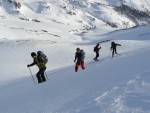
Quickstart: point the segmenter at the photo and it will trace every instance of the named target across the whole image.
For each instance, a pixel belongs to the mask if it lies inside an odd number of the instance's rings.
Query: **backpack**
[[[48,62],[48,58],[47,57],[42,51],[38,51],[37,53],[38,55],[39,61],[45,64]]]
[[[111,46],[113,49],[116,45],[116,43],[115,42],[111,42]]]
[[[85,54],[84,50],[80,50],[82,55],[82,60],[86,59],[85,58]]]
[[[96,52],[96,48],[97,49],[95,45],[94,50],[94,52]]]

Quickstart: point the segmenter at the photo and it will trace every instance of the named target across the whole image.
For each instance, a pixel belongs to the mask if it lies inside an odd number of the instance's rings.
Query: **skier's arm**
[[[32,66],[36,64],[34,61],[33,63],[28,66]]]
[[[77,58],[77,54],[75,52],[75,58],[74,62],[75,62]]]
[[[33,63],[27,65],[27,67],[30,67],[36,64],[35,60]]]
[[[121,46],[121,44],[116,44],[117,46]]]

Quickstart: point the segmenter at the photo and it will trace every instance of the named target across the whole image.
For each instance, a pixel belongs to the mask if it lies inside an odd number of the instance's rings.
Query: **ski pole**
[[[45,71],[45,75],[47,79],[48,81],[49,79],[47,75]]]
[[[34,84],[36,84],[32,73],[30,68],[28,67],[31,75],[34,82]]]

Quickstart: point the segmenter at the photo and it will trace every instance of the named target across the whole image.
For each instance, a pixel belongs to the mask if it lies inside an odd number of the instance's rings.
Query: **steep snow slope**
[[[105,113],[131,113],[129,112],[138,113],[150,113],[149,98],[149,65],[150,41],[141,39],[139,41],[137,37],[140,33],[144,32],[150,27],[147,26],[143,27],[139,27],[130,30],[111,33],[111,37],[117,39],[124,36],[123,40],[115,40],[123,46],[118,48],[118,53],[121,53],[121,56],[117,56],[112,59],[110,57],[110,42],[102,43],[101,45],[103,49],[100,53],[100,61],[96,63],[92,63],[91,60],[94,56],[93,51],[93,47],[96,42],[70,43],[58,41],[57,43],[49,41],[25,40],[27,41],[22,40],[22,41],[15,40],[11,41],[3,40],[0,45],[2,49],[0,51],[1,71],[1,80],[0,91],[1,89],[0,98],[0,109],[1,109],[0,113],[41,113],[67,113],[65,112],[72,113],[100,113],[98,112]],[[40,48],[48,55],[49,61],[47,70],[56,69],[51,71],[47,71],[49,81],[38,85],[34,85],[29,71],[26,67],[27,63],[32,62],[32,60],[30,56],[30,52],[39,50]],[[86,53],[86,70],[84,71],[81,70],[77,73],[74,72],[74,66],[73,62],[74,58],[74,49],[79,46],[84,49]],[[31,69],[34,74],[36,73],[37,69],[36,67],[32,67]],[[132,40],[126,40],[125,35],[127,37],[132,36]]]
[[[81,70],[77,73],[74,72],[74,66],[73,66],[52,72],[47,72],[49,79],[49,81],[38,85],[34,85],[31,77],[26,77],[19,80],[15,80],[1,85],[0,102],[1,100],[0,106],[1,110],[0,113],[57,113],[94,113],[109,113],[127,113],[131,112],[136,113],[150,113],[149,98],[149,72],[149,64],[150,42],[143,42],[140,43],[144,45],[142,49],[132,50],[132,52],[124,51],[121,56],[116,57],[112,59],[105,57],[100,59],[103,60],[96,63],[91,63],[86,65],[86,70],[84,71]],[[146,43],[149,44],[147,48]]]

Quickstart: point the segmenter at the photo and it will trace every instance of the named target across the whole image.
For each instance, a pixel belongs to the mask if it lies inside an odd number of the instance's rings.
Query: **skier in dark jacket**
[[[94,48],[94,52],[96,53],[96,58],[95,56],[94,60],[97,61],[99,60],[97,59],[99,56],[99,50],[102,48],[98,46],[100,46],[99,42]]]
[[[38,80],[38,83],[41,83],[46,81],[46,79],[44,75],[44,73],[46,69],[46,64],[42,62],[35,52],[33,52],[32,51],[31,56],[33,59],[33,63],[26,66],[29,67],[35,65],[37,65],[39,69],[38,74],[37,72],[36,76]]]
[[[81,51],[79,47],[78,49],[77,47],[75,55],[75,59],[74,62],[76,62],[75,68],[75,72],[77,72],[80,65],[81,65],[82,69],[84,70],[85,69],[84,58],[84,53],[82,49]],[[76,61],[77,59],[77,63]]]
[[[115,41],[111,42],[111,47],[112,53],[112,57],[114,57],[114,53],[118,54],[117,51],[116,47],[118,46],[122,46],[121,45],[116,43],[114,42]]]

